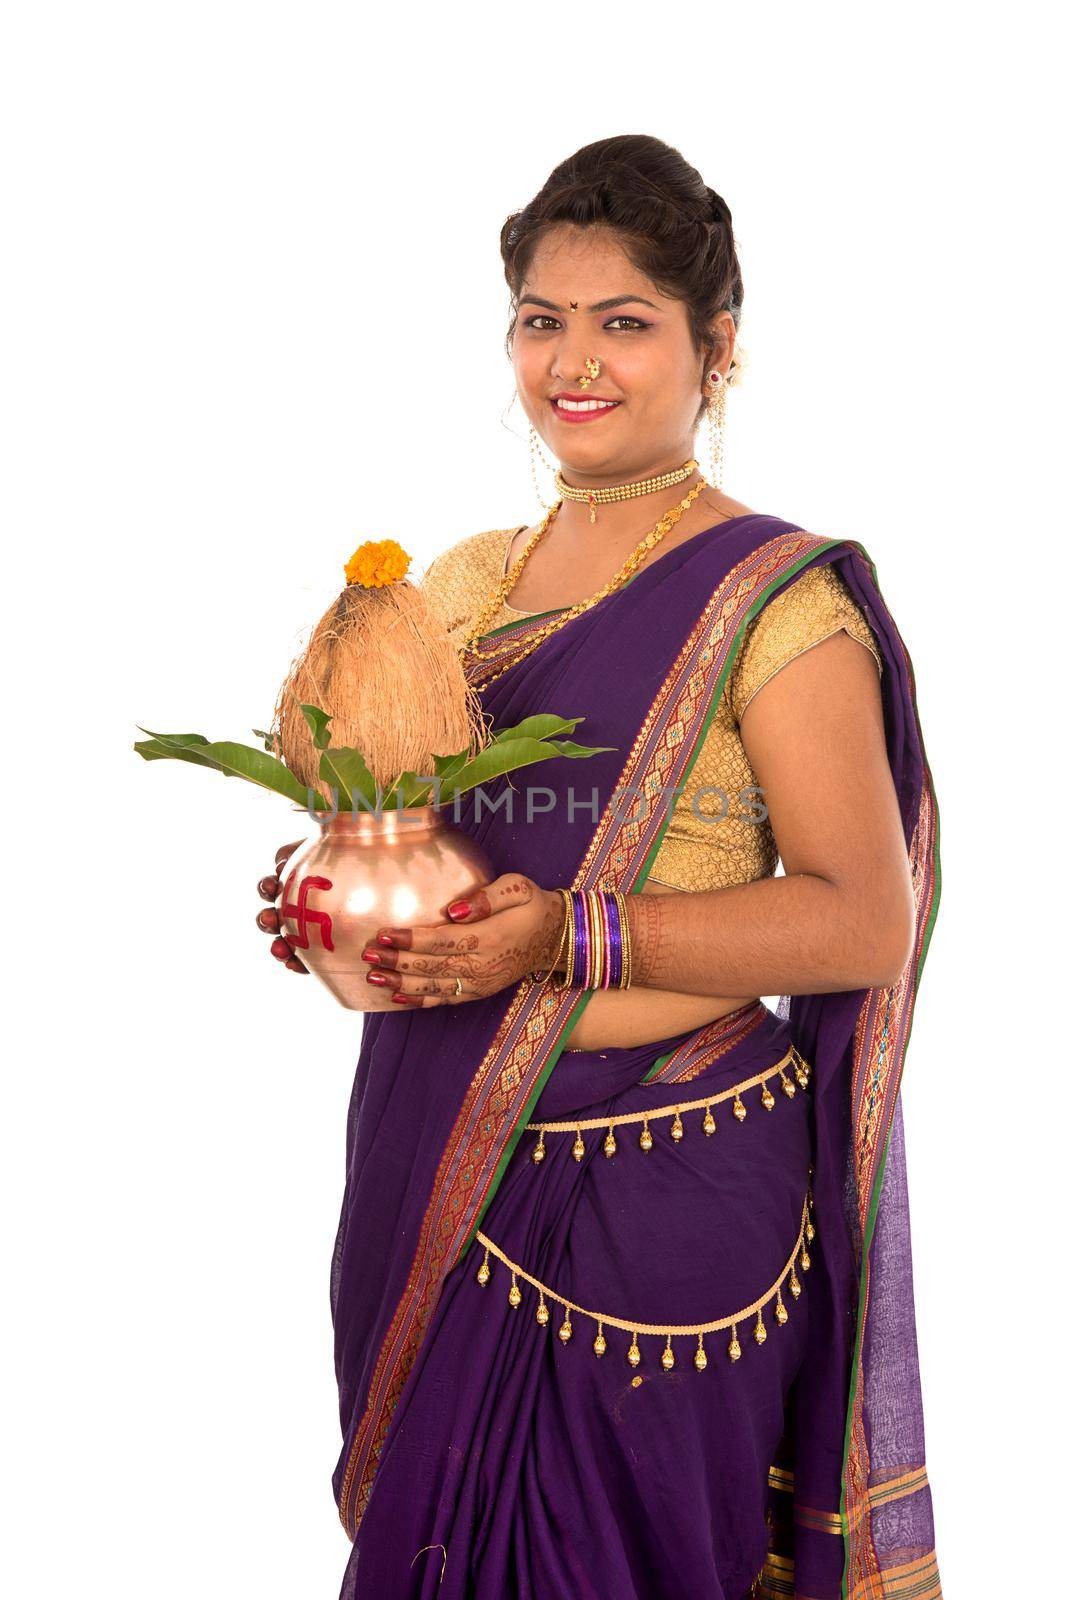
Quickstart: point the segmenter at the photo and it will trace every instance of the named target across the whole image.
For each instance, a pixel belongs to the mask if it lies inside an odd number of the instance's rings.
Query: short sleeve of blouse
[[[792,659],[842,628],[871,651],[881,676],[883,664],[877,641],[865,615],[831,562],[802,572],[790,585],[767,604],[748,627],[725,688],[725,696],[736,721],[740,721],[753,696],[778,671]]]
[[[495,529],[466,536],[436,556],[425,570],[420,585],[438,612],[450,634],[461,630],[476,617],[478,609],[495,588],[501,577],[504,554],[512,530]]]

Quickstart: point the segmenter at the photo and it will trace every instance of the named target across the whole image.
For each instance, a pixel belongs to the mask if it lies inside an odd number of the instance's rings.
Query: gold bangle
[[[558,990],[570,988],[573,981],[575,949],[575,929],[573,905],[573,891],[566,889],[559,889],[565,904],[565,922],[562,948],[566,947],[565,969],[563,979],[554,976],[551,980],[551,987]]]
[[[543,971],[532,970],[530,974],[533,981],[540,984],[545,982],[557,968],[567,939],[568,927],[568,922],[566,906],[567,902],[567,891],[559,888],[552,892],[561,894],[565,901],[565,909],[559,942],[549,966]]]
[[[621,970],[619,988],[624,989],[630,988],[632,979],[632,950],[629,923],[625,905],[625,895],[617,890],[613,890],[619,917],[621,941]]]
[[[586,987],[592,990],[599,989],[603,977],[604,935],[601,919],[601,901],[596,889],[586,890],[586,903],[588,914],[590,942],[590,978]]]

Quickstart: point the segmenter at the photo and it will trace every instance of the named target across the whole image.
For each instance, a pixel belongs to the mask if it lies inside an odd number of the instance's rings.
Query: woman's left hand
[[[365,948],[363,958],[371,968],[366,981],[393,989],[392,1000],[399,1005],[429,1007],[483,999],[513,984],[531,972],[548,969],[560,945],[564,922],[564,900],[562,895],[541,888],[522,873],[509,872],[447,907],[450,923],[378,930],[375,943]]]

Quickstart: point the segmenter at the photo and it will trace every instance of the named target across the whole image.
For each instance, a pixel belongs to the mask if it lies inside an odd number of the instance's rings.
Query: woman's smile
[[[604,416],[615,410],[623,402],[595,397],[585,397],[573,396],[565,393],[552,398],[550,402],[555,416],[570,422],[587,422],[595,418]]]

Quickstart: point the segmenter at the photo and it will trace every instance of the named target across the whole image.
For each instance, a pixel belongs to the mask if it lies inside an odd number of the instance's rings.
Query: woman
[[[627,135],[581,149],[502,230],[516,388],[532,427],[559,456],[558,499],[541,525],[471,535],[436,559],[426,576],[490,718],[502,727],[536,711],[575,717],[599,756],[514,774],[508,808],[467,797],[460,824],[484,845],[500,874],[436,926],[383,930],[367,952],[368,982],[391,987],[398,1012],[367,1016],[349,1117],[347,1182],[331,1282],[344,1443],[333,1486],[353,1543],[342,1597],[613,1597],[617,1600],[939,1595],[913,1322],[900,1082],[912,1008],[938,902],[937,811],[918,721],[910,662],[860,544],[821,537],[733,501],[698,470],[692,448],[702,411],[711,417],[714,463],[743,294],[728,208],[676,151],[653,138]],[[630,986],[581,987],[567,902],[592,909],[599,889],[620,892],[615,949],[629,932]],[[279,936],[271,948],[294,971],[302,963]],[[789,996],[773,1014],[760,995]]]

